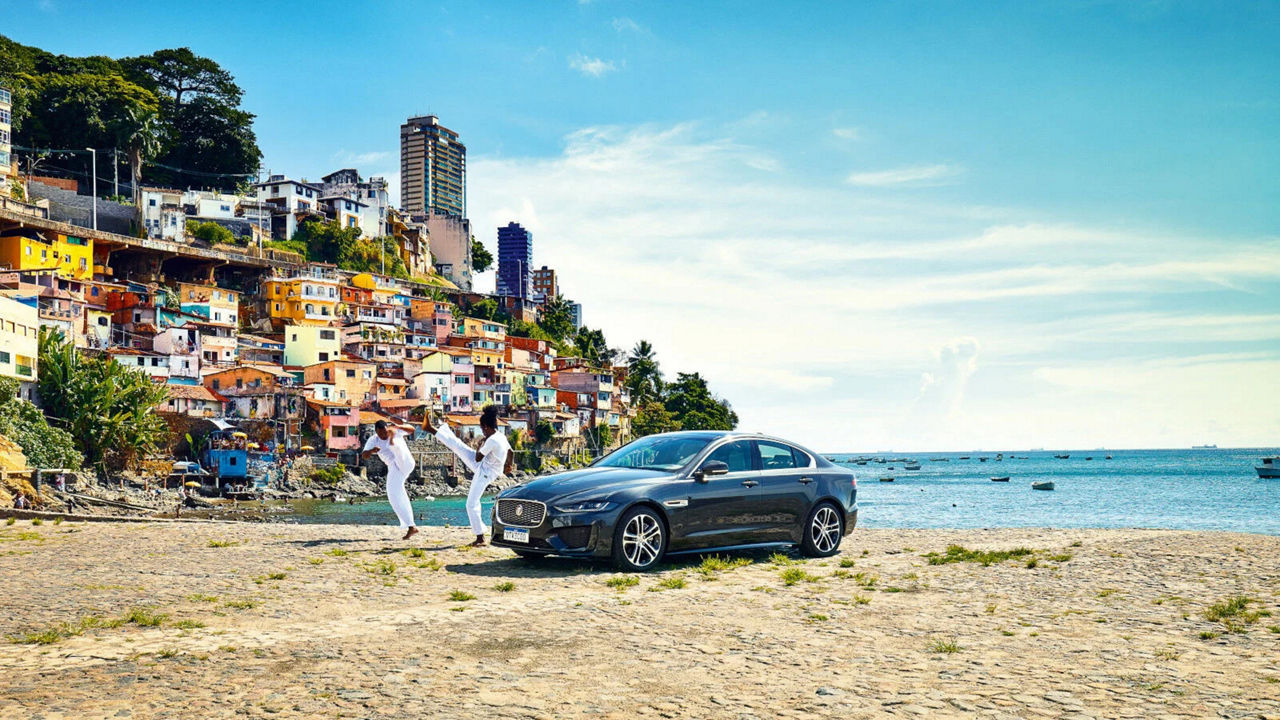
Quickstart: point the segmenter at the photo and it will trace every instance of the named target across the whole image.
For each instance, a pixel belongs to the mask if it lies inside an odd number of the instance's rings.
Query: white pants
[[[387,475],[387,492],[388,500],[398,519],[402,529],[414,526],[414,521],[412,507],[405,488],[405,482],[408,476],[412,471],[412,467],[406,472],[398,471],[388,466]]]
[[[455,453],[473,474],[466,502],[466,508],[472,532],[477,535],[487,534],[488,530],[484,523],[481,508],[481,498],[488,485],[498,479],[488,472],[479,471],[475,456],[476,451],[454,435],[446,424],[438,430],[435,438]]]

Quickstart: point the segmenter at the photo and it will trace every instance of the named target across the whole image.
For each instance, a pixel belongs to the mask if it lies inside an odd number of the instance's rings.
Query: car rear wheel
[[[827,557],[837,553],[843,536],[843,519],[839,510],[831,502],[824,502],[817,505],[810,514],[805,526],[803,539],[800,548],[803,554],[810,557]]]
[[[612,550],[612,562],[619,570],[632,572],[649,570],[659,562],[666,550],[667,538],[664,524],[656,512],[650,508],[641,506],[627,511],[620,519],[615,529]]]

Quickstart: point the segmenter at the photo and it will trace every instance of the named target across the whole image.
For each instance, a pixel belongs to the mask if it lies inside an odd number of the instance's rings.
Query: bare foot
[[[410,526],[407,531],[401,540],[407,540],[414,535],[419,533],[419,530],[414,526]]]

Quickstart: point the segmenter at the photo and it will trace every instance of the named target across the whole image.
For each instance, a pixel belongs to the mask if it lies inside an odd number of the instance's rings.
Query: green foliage
[[[214,244],[235,244],[237,239],[231,231],[215,222],[208,221],[202,222],[186,221],[186,232],[188,236]]]
[[[583,327],[574,334],[572,341],[575,354],[582,358],[592,365],[600,367],[611,367],[621,351],[609,348],[602,330]]]
[[[548,421],[540,418],[535,427],[535,435],[536,443],[540,445],[548,443],[554,436],[554,426]]]
[[[482,243],[474,237],[472,237],[472,268],[474,273],[479,273],[484,272],[493,266],[494,260],[492,255]]]
[[[334,221],[322,222],[314,219],[303,222],[289,241],[276,241],[268,243],[268,247],[300,253],[311,262],[332,263],[344,269],[359,272],[381,273],[385,263],[385,274],[393,277],[408,278],[409,274],[393,238],[362,238],[360,228],[344,227]]]
[[[1015,558],[1022,558],[1033,554],[1033,550],[1023,547],[1014,548],[1010,550],[988,551],[971,550],[959,545],[949,545],[944,555],[932,552],[925,555],[930,565],[939,565],[963,562],[974,562],[986,566],[1003,562]]]
[[[665,401],[665,408],[676,416],[683,430],[734,430],[738,423],[738,417],[727,401],[716,397],[710,392],[705,379],[696,373],[678,373],[676,382],[669,386]]]
[[[569,301],[560,295],[548,299],[544,306],[538,325],[552,340],[559,342],[572,337],[575,332],[572,309]]]
[[[675,431],[681,429],[681,424],[674,414],[667,410],[660,399],[648,399],[641,403],[631,424],[631,431],[634,436],[639,437],[658,433]]]
[[[167,399],[166,388],[155,383],[145,374],[125,367],[110,359],[83,355],[57,331],[42,327],[39,339],[39,373],[38,386],[46,415],[69,432],[87,462],[115,469],[135,466],[143,458],[159,449],[168,440],[168,428],[154,409]]]
[[[188,48],[166,49],[148,55],[117,60],[100,56],[77,58],[53,54],[0,37],[0,76],[14,93],[14,136],[17,143],[40,147],[69,148],[119,148],[124,150],[135,181],[179,187],[196,184],[232,190],[237,178],[256,173],[261,157],[252,128],[254,116],[239,108],[242,94],[231,75],[212,60],[195,55]],[[81,153],[57,159],[59,167],[72,174],[89,171],[89,154]],[[230,177],[217,177],[198,173],[226,173]],[[186,173],[160,166],[165,165],[195,172]]]
[[[653,347],[647,340],[641,340],[633,348],[627,360],[628,370],[626,385],[634,403],[640,404],[648,400],[660,398],[663,390],[663,380]]]
[[[9,378],[0,378],[0,434],[15,442],[22,448],[30,466],[38,468],[54,468],[79,469],[84,459],[70,433],[62,429],[50,426],[40,409],[29,402],[17,396],[19,386],[16,380]]]
[[[334,485],[341,481],[345,476],[345,471],[343,467],[336,464],[332,466],[316,468],[311,473],[309,478],[312,483],[326,485]]]
[[[587,443],[588,447],[598,450],[603,450],[608,448],[613,444],[614,436],[611,428],[606,424],[602,424],[595,427],[588,428],[583,430],[582,434]]]

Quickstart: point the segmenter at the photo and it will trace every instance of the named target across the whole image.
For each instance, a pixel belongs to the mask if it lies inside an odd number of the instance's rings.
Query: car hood
[[[579,496],[583,499],[605,499],[616,490],[631,489],[653,482],[672,478],[673,474],[663,471],[616,467],[590,467],[584,469],[566,472],[538,478],[505,493],[503,497],[524,497],[543,500]]]

